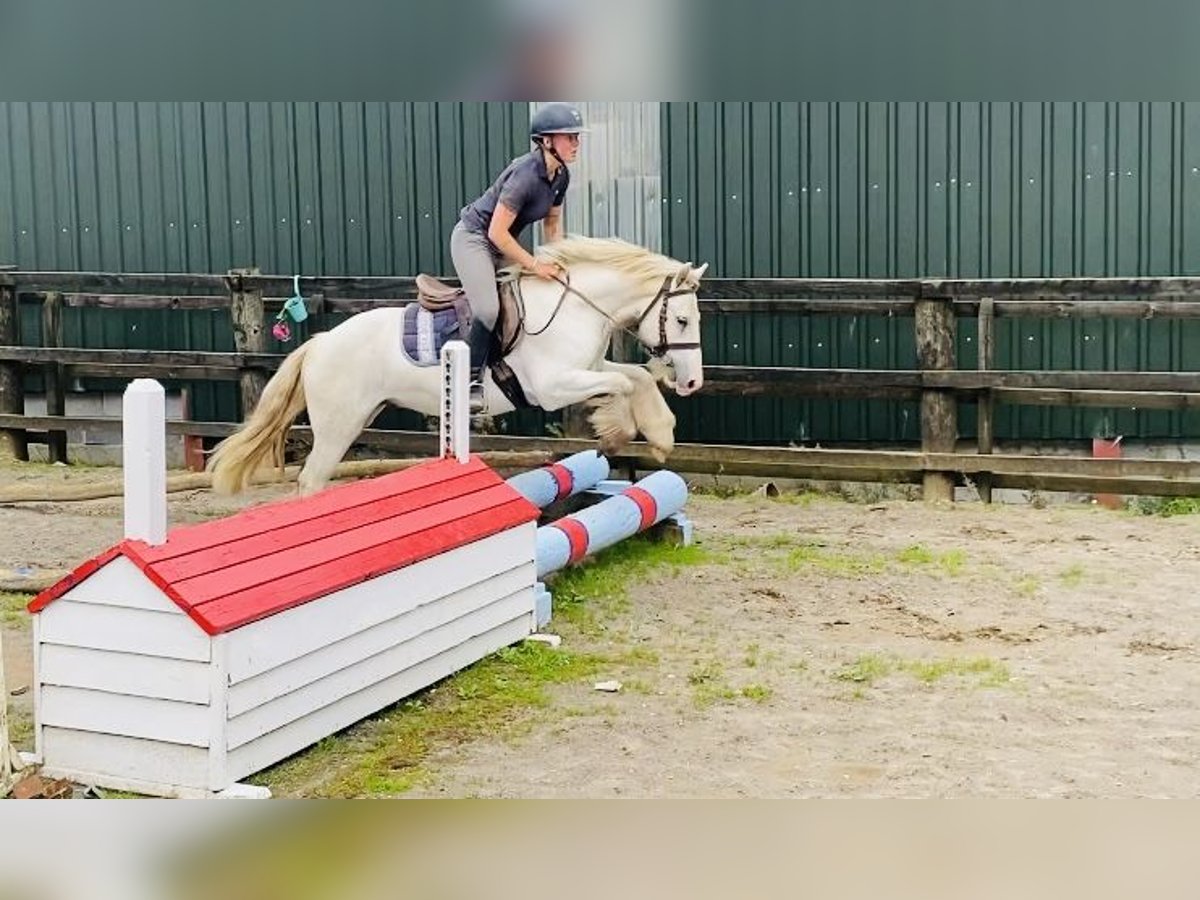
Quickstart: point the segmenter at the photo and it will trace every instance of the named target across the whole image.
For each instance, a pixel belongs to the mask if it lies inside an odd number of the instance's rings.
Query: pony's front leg
[[[636,386],[629,398],[630,413],[636,433],[642,434],[649,446],[651,453],[659,463],[663,463],[674,450],[676,417],[665,399],[653,374],[643,366],[611,362],[606,360],[602,363],[606,369],[628,375]]]
[[[539,406],[546,411],[554,411],[602,395],[609,394],[627,397],[634,392],[634,384],[628,376],[617,372],[579,369],[555,372],[552,376],[537,380],[533,387]]]

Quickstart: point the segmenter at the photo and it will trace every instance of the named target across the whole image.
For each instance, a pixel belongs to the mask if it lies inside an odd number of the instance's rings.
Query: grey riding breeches
[[[499,312],[499,300],[496,282],[496,270],[500,259],[494,252],[490,242],[485,235],[469,231],[459,222],[452,231],[450,245],[452,260],[460,281],[470,301],[473,315],[490,330],[494,328]]]

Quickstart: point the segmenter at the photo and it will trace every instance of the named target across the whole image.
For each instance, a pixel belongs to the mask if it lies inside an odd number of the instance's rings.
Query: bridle
[[[671,290],[670,287],[673,277],[667,276],[658,292],[637,320],[635,329],[632,333],[636,336],[643,322],[654,308],[659,304],[659,343],[653,347],[643,345],[650,355],[657,358],[672,350],[687,350],[700,348],[701,344],[697,342],[668,342],[666,332],[666,323],[669,312],[667,303],[672,297],[695,293],[693,289],[683,289]]]
[[[679,276],[666,276],[658,291],[638,318],[633,329],[621,325],[610,315],[594,303],[585,295],[570,285],[568,272],[565,278],[554,278],[563,286],[563,290],[549,319],[543,327],[534,333],[524,328],[524,309],[520,311],[522,329],[527,335],[534,336],[546,331],[554,321],[568,294],[574,294],[608,320],[613,327],[635,338],[651,356],[658,358],[673,350],[688,350],[701,348],[700,342],[671,342],[667,341],[666,326],[669,313],[668,302],[671,298],[696,293],[694,288],[671,289],[672,280],[690,270],[686,266]],[[641,338],[638,330],[657,305],[659,309],[659,339],[657,345],[649,346]]]

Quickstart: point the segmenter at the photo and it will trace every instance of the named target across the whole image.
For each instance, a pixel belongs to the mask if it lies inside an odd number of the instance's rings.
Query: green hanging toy
[[[273,335],[283,343],[291,339],[291,329],[288,323],[288,317],[297,323],[304,321],[308,315],[304,300],[300,292],[299,275],[294,275],[294,294],[284,302],[282,309],[276,318],[276,322],[272,330]]]

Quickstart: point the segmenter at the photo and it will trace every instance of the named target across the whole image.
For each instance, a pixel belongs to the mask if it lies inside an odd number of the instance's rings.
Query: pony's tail
[[[233,434],[215,448],[206,465],[206,470],[213,476],[213,489],[220,494],[234,494],[244,489],[263,462],[269,458],[282,473],[284,466],[284,448],[287,431],[293,420],[305,409],[306,402],[301,375],[305,356],[311,345],[311,339],[287,356],[279,369],[266,385],[259,401],[248,420]]]

